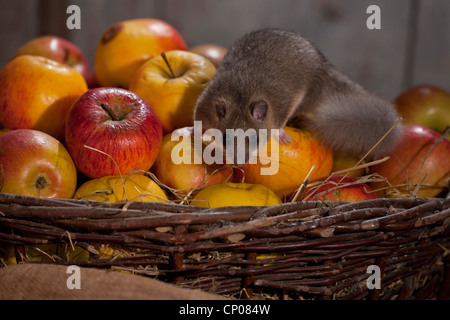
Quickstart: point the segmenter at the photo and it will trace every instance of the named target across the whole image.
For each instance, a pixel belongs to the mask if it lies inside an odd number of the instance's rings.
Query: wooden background
[[[0,67],[6,64],[13,52],[23,43],[35,37],[46,34],[62,35],[79,46],[92,64],[98,40],[105,29],[112,23],[128,19],[147,17],[163,19],[177,28],[189,45],[212,43],[228,46],[245,32],[264,27],[280,27],[298,31],[315,43],[326,56],[340,69],[369,89],[389,99],[393,99],[403,90],[413,85],[425,83],[436,85],[450,91],[450,0],[444,0],[89,0],[0,0]],[[77,4],[81,10],[81,30],[68,30],[66,26],[67,15],[66,10],[70,4]],[[371,3],[381,7],[381,30],[369,30],[366,26],[367,15],[366,10]]]

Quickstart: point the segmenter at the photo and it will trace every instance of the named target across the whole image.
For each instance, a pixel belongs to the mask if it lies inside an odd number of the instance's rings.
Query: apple
[[[60,140],[64,140],[64,128],[66,116],[71,106],[88,90],[86,82],[79,72],[74,69],[50,59],[39,56],[23,55],[15,58],[7,63],[0,71],[0,126],[10,129],[35,129],[47,133]]]
[[[437,140],[441,138],[442,134],[422,125],[406,125],[400,142],[391,154],[388,160],[370,168],[370,174],[376,173],[387,179],[389,183],[402,193],[408,195],[415,191],[417,185],[421,182],[421,186],[416,195],[423,197],[434,197],[438,195],[448,187],[450,176],[450,141],[446,139],[442,139],[436,145]],[[387,182],[377,182],[371,184],[372,188],[376,190],[380,196],[391,196],[394,191]]]
[[[151,170],[162,184],[170,188],[174,189],[179,193],[183,195],[187,194],[192,190],[197,191],[207,186],[226,182],[232,180],[233,172],[233,168],[219,164],[214,164],[208,165],[200,158],[199,163],[195,163],[194,155],[196,151],[193,139],[180,137],[174,137],[173,141],[171,133],[164,135],[159,154]],[[183,153],[181,156],[183,156],[184,152],[188,152],[187,161],[179,163],[173,159],[173,153],[177,156]]]
[[[48,35],[35,38],[25,43],[20,47],[16,51],[12,56],[12,59],[21,55],[33,55],[42,56],[73,68],[80,72],[85,79],[89,87],[95,86],[95,77],[87,60],[80,48],[73,43],[63,38],[52,35]]]
[[[244,183],[223,183],[219,184],[211,185],[202,189],[193,199],[190,204],[195,206],[209,208],[213,208],[231,206],[271,206],[281,204],[281,200],[273,191],[266,187],[261,185]]]
[[[67,148],[80,172],[91,179],[114,175],[125,175],[136,170],[149,170],[156,158],[160,147],[162,136],[162,126],[153,109],[140,97],[134,93],[120,88],[101,87],[89,90],[74,104],[67,116],[65,138]]]
[[[405,124],[416,124],[428,127],[438,132],[443,133],[448,126],[450,126],[450,93],[438,87],[429,85],[419,85],[410,88],[399,95],[394,101],[395,104],[399,113],[404,120]]]
[[[77,186],[77,173],[75,165],[67,150],[61,142],[47,134],[36,130],[28,129],[17,129],[0,135],[0,192],[30,196],[48,198],[72,198]]]
[[[377,195],[373,193],[371,187],[365,183],[361,183],[357,178],[341,175],[332,175],[332,176],[311,182],[309,186],[305,189],[303,201],[328,201],[351,202],[366,200],[371,199],[376,199]]]
[[[100,178],[88,180],[81,185],[76,191],[74,195],[74,199],[85,199],[108,202],[142,201],[149,202],[167,202],[168,200],[166,195],[156,182],[144,174],[133,173],[125,176],[107,176]]]
[[[4,128],[0,128],[0,135],[1,135],[12,130],[5,128]]]
[[[130,90],[139,95],[152,106],[160,119],[162,123],[165,134],[179,128],[193,126],[193,115],[196,102],[206,85],[215,75],[216,69],[212,63],[206,58],[197,54],[188,51],[174,50],[162,54],[152,58],[143,65],[136,73],[130,85]]]
[[[190,51],[201,55],[207,58],[213,63],[216,68],[218,68],[223,59],[227,52],[227,49],[219,45],[211,44],[201,44],[203,45],[198,45],[190,48]]]
[[[100,85],[105,86],[119,87],[128,89],[131,80],[136,72],[143,63],[162,52],[173,50],[189,50],[183,38],[175,28],[166,22],[156,19],[133,19],[116,23],[107,28],[101,37],[96,49],[94,65],[97,78]]]
[[[310,181],[315,180],[330,174],[333,163],[333,153],[331,149],[320,141],[313,135],[309,132],[297,128],[289,127],[283,128],[287,134],[291,136],[292,140],[291,144],[281,144],[273,138],[263,147],[260,149],[257,163],[248,163],[241,168],[244,178],[244,182],[254,184],[261,184],[271,189],[281,198],[289,196],[300,187],[306,178]],[[269,155],[267,156],[262,156],[262,159],[269,157],[269,164],[265,164],[261,160],[261,155]],[[267,150],[277,150],[271,144],[277,144],[279,152],[270,152]],[[262,174],[261,168],[267,168],[269,172]]]

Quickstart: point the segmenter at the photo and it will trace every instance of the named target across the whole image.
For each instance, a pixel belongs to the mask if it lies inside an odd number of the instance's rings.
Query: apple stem
[[[47,183],[46,179],[44,177],[40,177],[36,180],[35,185],[37,189],[44,189],[46,187]]]
[[[176,77],[170,65],[166,56],[165,52],[161,52],[161,55],[167,66],[171,74],[172,78],[176,78]]]
[[[101,103],[101,105],[100,105],[103,109],[106,113],[107,112],[114,121],[118,121],[120,120],[112,110],[109,105],[108,103]]]

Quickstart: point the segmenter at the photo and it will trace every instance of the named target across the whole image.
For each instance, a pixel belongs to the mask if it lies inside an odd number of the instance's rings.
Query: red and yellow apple
[[[273,138],[260,150],[256,164],[248,163],[241,168],[244,175],[244,182],[254,184],[261,184],[271,189],[281,198],[291,195],[294,191],[298,189],[307,177],[311,181],[329,175],[333,164],[333,152],[328,146],[322,143],[313,135],[306,131],[291,127],[285,127],[284,129],[292,138],[291,144],[281,144]],[[278,144],[279,153],[271,154],[272,146],[273,143]],[[267,155],[270,159],[270,164],[264,164],[267,159],[261,162],[260,155]],[[267,168],[269,173],[261,174],[261,168]]]
[[[213,63],[217,69],[225,56],[227,52],[227,49],[219,45],[211,44],[201,44],[203,45],[198,45],[190,48],[190,51],[201,55],[207,58]]]
[[[47,198],[72,198],[77,185],[77,173],[75,165],[66,149],[62,143],[48,134],[36,130],[26,129],[17,129],[0,135],[0,192]]]
[[[216,164],[207,165],[201,158],[200,152],[195,155],[197,151],[192,138],[174,137],[173,141],[171,133],[164,135],[159,154],[151,170],[162,184],[175,190],[181,194],[187,194],[192,190],[196,191],[210,185],[232,181],[233,171],[232,167]],[[198,161],[194,160],[197,155]]]
[[[68,149],[79,171],[91,179],[114,175],[125,175],[136,170],[149,170],[157,157],[162,137],[162,126],[153,109],[141,98],[128,90],[117,88],[100,87],[88,90],[74,105],[67,116],[65,142]]]
[[[47,133],[60,140],[64,140],[64,131],[65,119],[70,108],[88,88],[86,82],[80,73],[74,69],[49,59],[40,56],[22,55],[8,62],[0,72],[0,126],[11,129],[35,129]]]
[[[408,195],[415,191],[417,185],[420,185],[417,195],[423,197],[433,197],[438,195],[448,187],[450,176],[450,140],[444,139],[436,144],[437,140],[441,138],[441,134],[427,127],[419,125],[406,125],[404,131],[403,136],[400,142],[390,156],[389,160],[370,168],[370,172],[374,174],[376,173],[387,179],[388,182],[377,182],[371,184],[372,188],[376,190],[380,196],[390,196],[395,194],[389,184],[393,186],[403,194]]]
[[[399,95],[394,101],[397,109],[406,124],[416,124],[425,126],[441,133],[450,125],[450,93],[439,87],[428,85],[419,85],[410,88]]]
[[[95,84],[95,76],[92,71],[90,65],[81,49],[73,43],[63,38],[52,35],[48,35],[35,38],[25,43],[15,51],[12,57],[13,58],[23,55],[35,55],[47,58],[76,69],[85,79],[89,87],[93,87]]]
[[[158,184],[144,174],[133,173],[125,176],[107,176],[100,178],[89,180],[82,184],[76,191],[74,195],[74,199],[84,199],[108,202],[142,201],[147,202],[164,202],[168,201],[164,192],[158,185]]]
[[[132,78],[141,65],[151,58],[163,52],[173,50],[189,50],[183,38],[174,27],[163,21],[155,19],[132,19],[113,24],[105,30],[97,46],[94,65],[97,78],[100,85],[105,86],[119,87],[128,89]]]
[[[372,199],[376,199],[377,195],[373,193],[371,187],[365,183],[359,182],[359,180],[353,177],[341,175],[332,175],[332,176],[311,182],[309,186],[305,190],[303,201],[327,201],[350,202]]]
[[[136,73],[130,85],[130,90],[139,95],[152,106],[160,119],[162,123],[165,133],[171,132],[176,129],[184,127],[193,126],[193,115],[196,102],[206,85],[215,75],[216,69],[212,63],[206,58],[197,54],[187,51],[176,50],[164,53],[165,57],[161,55],[154,57],[145,63]]]
[[[231,206],[271,206],[281,204],[281,200],[273,191],[266,187],[261,185],[244,183],[223,183],[219,184],[211,185],[202,189],[194,198],[190,204],[195,206],[209,208],[213,208]]]

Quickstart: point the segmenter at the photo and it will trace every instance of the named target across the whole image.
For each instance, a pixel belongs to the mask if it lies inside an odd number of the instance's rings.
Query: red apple
[[[49,35],[47,36],[37,37],[25,43],[13,54],[12,58],[22,55],[33,55],[42,56],[73,68],[80,72],[85,79],[90,88],[96,85],[96,79],[84,54],[78,46],[67,40],[57,36]]]
[[[0,135],[0,192],[38,197],[59,198],[72,198],[77,186],[77,172],[73,161],[63,144],[48,134],[36,130],[26,129],[16,129]]]
[[[162,136],[162,127],[161,123],[150,105],[137,95],[127,90],[118,88],[101,87],[88,90],[73,106],[67,116],[66,125],[66,145],[79,171],[89,178],[98,178],[109,175],[125,175],[135,170],[149,170],[156,158],[160,147]]]
[[[429,85],[418,85],[407,90],[397,97],[394,102],[400,114],[403,118],[406,124],[419,124],[430,128],[441,133],[443,133],[447,126],[450,126],[450,93],[438,87]]]
[[[442,139],[439,143],[435,144],[437,140],[441,138],[442,134],[424,126],[418,125],[406,125],[403,136],[400,142],[390,156],[389,160],[370,168],[370,173],[377,173],[387,179],[390,184],[395,187],[400,192],[408,195],[413,192],[419,183],[422,183],[417,195],[423,197],[433,197],[438,195],[448,187],[450,176],[450,141],[446,139]],[[387,188],[378,191],[380,196],[390,196],[394,190],[390,188],[387,182],[378,182],[370,185],[375,189]]]
[[[190,47],[190,51],[201,55],[208,59],[213,63],[216,68],[218,68],[223,59],[227,52],[227,49],[221,46],[212,44],[204,44],[202,45],[198,45],[191,48]]]
[[[310,186],[306,188],[304,195],[303,201],[309,201],[316,200],[352,202],[378,198],[376,194],[371,192],[373,190],[366,183],[362,183],[357,179],[353,177],[340,175],[334,175],[324,179],[312,182]]]

